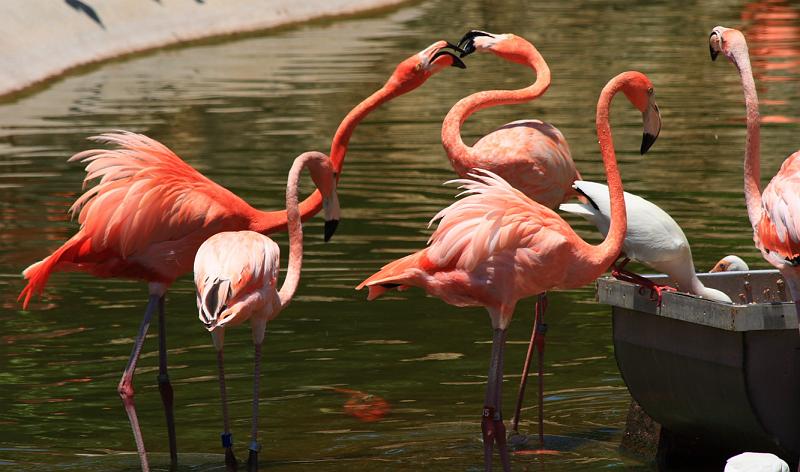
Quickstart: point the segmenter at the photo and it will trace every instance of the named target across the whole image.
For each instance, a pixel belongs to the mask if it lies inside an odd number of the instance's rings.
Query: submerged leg
[[[161,296],[157,294],[151,294],[149,298],[148,304],[143,318],[131,353],[129,359],[118,386],[118,392],[121,398],[129,420],[133,432],[142,469],[143,472],[149,472],[149,466],[136,411],[134,401],[133,377],[147,331],[153,314],[156,310]]]
[[[258,415],[259,403],[260,381],[261,361],[262,343],[255,343],[254,370],[254,377],[252,417],[251,441],[249,447],[248,468],[248,472],[254,472],[258,471],[258,454],[260,446],[257,440],[258,430]]]
[[[482,417],[482,428],[484,448],[485,471],[491,471],[493,455],[494,443],[497,443],[503,469],[506,472],[510,470],[510,462],[505,437],[506,433],[502,418],[501,404],[502,400],[503,358],[503,352],[506,336],[506,330],[500,329],[494,329],[492,351],[486,391],[485,402]]]
[[[159,366],[158,385],[160,394],[164,408],[167,424],[170,453],[170,459],[171,469],[175,469],[177,465],[177,455],[176,436],[174,420],[174,395],[167,371],[167,358],[164,301],[163,295],[159,300]]]
[[[222,445],[225,450],[225,463],[227,471],[235,471],[239,467],[232,448],[232,435],[230,431],[230,425],[225,382],[223,354],[223,350],[219,349],[217,353],[218,369],[220,392],[222,407],[224,430],[223,434],[221,435]]]
[[[532,332],[522,372],[515,411],[512,421],[512,436],[519,436],[518,428],[531,362],[533,355],[534,348],[536,348],[539,354],[539,419],[540,423],[539,432],[539,440],[543,446],[543,402],[542,398],[543,392],[543,361],[542,357],[544,348],[544,336],[546,329],[543,320],[547,305],[547,296],[545,292],[538,296],[535,308],[535,312]]]

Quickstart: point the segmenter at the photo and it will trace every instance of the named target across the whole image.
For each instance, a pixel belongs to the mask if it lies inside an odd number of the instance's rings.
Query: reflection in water
[[[160,51],[69,76],[36,93],[0,103],[0,440],[0,461],[18,470],[137,470],[130,432],[115,389],[141,315],[144,288],[137,282],[93,278],[79,273],[54,275],[43,306],[23,314],[15,300],[23,284],[18,272],[77,231],[66,214],[85,177],[81,166],[65,163],[69,155],[88,147],[87,136],[118,128],[143,132],[163,142],[205,174],[261,209],[283,206],[286,174],[293,158],[306,149],[328,150],[335,127],[352,106],[385,81],[399,60],[441,38],[456,40],[469,28],[514,32],[532,41],[550,65],[554,84],[536,103],[482,110],[465,123],[464,139],[468,144],[507,121],[535,117],[553,123],[565,134],[580,172],[588,180],[603,180],[593,123],[598,91],[609,78],[628,68],[644,71],[655,83],[663,119],[663,133],[646,159],[637,156],[641,134],[636,115],[623,105],[612,110],[615,142],[626,188],[658,204],[676,219],[690,240],[697,267],[709,267],[723,255],[736,252],[759,269],[764,263],[754,249],[740,189],[744,131],[741,87],[735,74],[712,67],[704,42],[712,25],[737,25],[742,5],[721,0],[675,8],[670,2],[631,2],[432,0],[373,17],[317,24],[229,42]],[[490,327],[482,310],[457,309],[418,294],[399,294],[407,303],[367,302],[352,288],[387,260],[424,245],[427,219],[453,200],[455,189],[440,184],[454,176],[440,144],[441,120],[457,99],[479,90],[530,85],[531,72],[488,56],[468,56],[467,70],[447,73],[372,113],[354,134],[339,190],[345,213],[333,242],[321,243],[321,220],[308,222],[303,278],[291,314],[272,322],[264,345],[263,458],[271,470],[344,470],[480,470],[479,399],[485,386]],[[595,304],[591,288],[552,294],[545,407],[548,433],[566,440],[560,455],[514,456],[515,470],[650,470],[650,466],[617,451],[629,398],[614,361],[608,308]],[[222,463],[215,357],[206,332],[195,322],[194,289],[188,277],[176,281],[169,294],[169,356],[175,393],[178,443],[184,470],[210,470]],[[147,341],[137,377],[137,405],[154,465],[166,471],[164,421],[156,384],[157,360],[155,331]],[[247,437],[251,389],[251,339],[245,329],[226,338],[230,407],[235,437]],[[770,71],[759,65],[758,74],[791,79],[767,82],[758,77],[764,115],[796,118],[800,93],[797,66]],[[763,171],[769,176],[798,142],[800,125],[792,122],[762,127]],[[343,394],[305,386],[325,385],[372,394],[387,401],[392,413],[367,423],[345,413]],[[509,332],[505,371],[519,372],[529,336],[532,302],[521,303]],[[523,432],[536,430],[533,401],[520,424]],[[598,238],[594,229],[579,220],[569,219],[587,238]],[[505,403],[511,406],[515,379],[510,375]],[[766,59],[768,64],[797,60],[794,50],[788,59]],[[797,27],[797,19],[786,17],[782,24]],[[752,49],[768,43],[750,38]],[[780,48],[798,48],[789,39]],[[55,403],[36,399],[72,399]],[[285,234],[274,239],[285,247]]]
[[[747,39],[755,80],[761,84],[759,88],[764,97],[760,99],[764,109],[761,117],[762,123],[788,124],[800,122],[800,114],[796,113],[797,108],[778,95],[786,90],[782,87],[778,87],[775,83],[790,82],[789,86],[793,88],[800,74],[800,11],[797,6],[783,0],[764,0],[747,4],[742,8],[741,18],[745,24],[743,31]],[[771,113],[776,108],[784,113]],[[792,110],[788,116],[786,110]]]

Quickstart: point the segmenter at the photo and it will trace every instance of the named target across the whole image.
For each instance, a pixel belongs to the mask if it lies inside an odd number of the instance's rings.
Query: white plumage
[[[746,452],[733,457],[727,460],[724,472],[790,472],[788,464],[775,455],[767,453],[762,453]]]
[[[680,290],[709,299],[730,303],[731,299],[721,291],[704,286],[697,277],[688,241],[679,225],[664,211],[654,204],[636,195],[624,192],[625,198],[628,230],[623,245],[623,253],[631,259],[649,266],[655,270],[666,274],[675,282]],[[610,206],[608,189],[605,184],[585,181],[576,181],[574,187],[589,199],[591,203],[570,203],[560,205],[559,209],[569,213],[580,215],[596,226],[603,235],[607,235],[610,224]]]

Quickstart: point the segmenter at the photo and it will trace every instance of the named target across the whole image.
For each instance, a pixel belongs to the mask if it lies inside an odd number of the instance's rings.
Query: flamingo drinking
[[[307,152],[297,157],[289,172],[286,194],[286,202],[290,250],[288,268],[283,284],[278,291],[277,282],[279,271],[279,246],[268,237],[254,231],[224,232],[218,233],[206,240],[199,248],[194,263],[194,278],[197,289],[197,303],[200,319],[211,333],[217,354],[224,426],[222,437],[227,466],[236,468],[236,460],[232,450],[232,439],[226,399],[223,360],[224,329],[250,321],[255,348],[255,356],[252,425],[248,464],[250,470],[258,470],[258,408],[261,350],[267,323],[276,317],[290,302],[298,286],[302,264],[303,242],[302,228],[298,200],[298,188],[301,170],[308,167],[322,196],[332,202],[325,209],[325,221],[337,221],[339,216],[338,199],[335,192],[336,176],[333,165],[325,154],[317,152]]]
[[[655,108],[652,84],[644,74],[630,71],[616,76],[604,87],[597,105],[596,125],[612,203],[611,227],[604,241],[595,247],[583,241],[562,218],[549,208],[532,200],[493,172],[476,168],[470,175],[471,179],[457,180],[468,195],[438,213],[432,221],[440,220],[438,227],[429,240],[428,247],[388,264],[360,284],[358,288],[369,287],[368,299],[373,299],[392,288],[416,286],[452,305],[485,307],[489,313],[493,330],[492,350],[482,420],[485,468],[491,470],[494,443],[497,443],[503,470],[511,470],[501,410],[501,390],[503,371],[503,354],[507,328],[518,300],[554,289],[576,288],[590,283],[603,273],[617,257],[621,249],[626,229],[625,206],[621,179],[618,171],[608,117],[611,98],[622,90],[637,109],[644,112]],[[658,130],[646,126],[653,121],[645,120],[645,134],[654,137]]]

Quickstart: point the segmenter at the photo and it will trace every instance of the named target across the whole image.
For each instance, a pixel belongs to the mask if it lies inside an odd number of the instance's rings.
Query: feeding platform
[[[638,286],[611,278],[600,278],[597,287],[598,301],[612,306],[614,347],[617,364],[631,395],[647,414],[670,432],[723,451],[756,451],[773,452],[788,460],[795,460],[800,454],[800,338],[794,305],[783,280],[776,270],[698,274],[703,283],[726,293],[735,304],[720,303],[677,292],[664,292],[661,305],[651,299],[649,290],[640,291]],[[667,276],[647,276],[657,283],[669,283]]]

